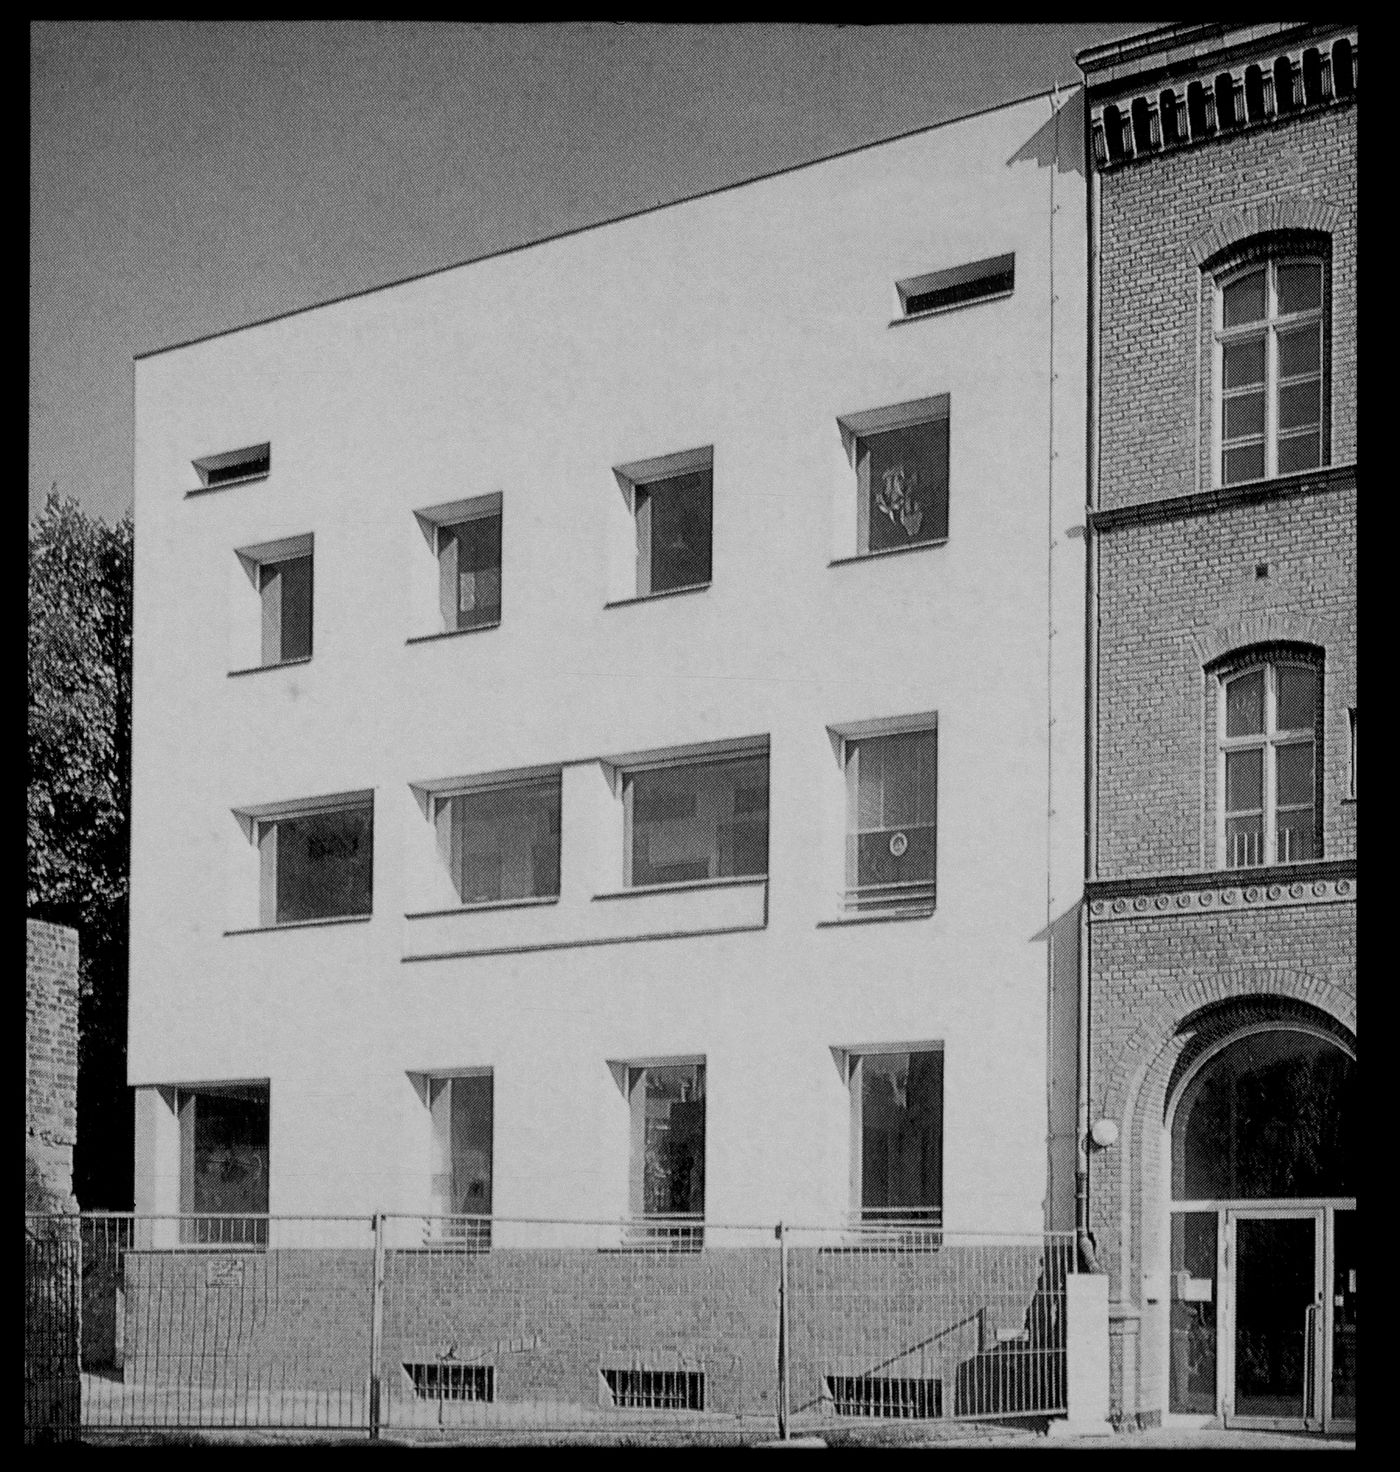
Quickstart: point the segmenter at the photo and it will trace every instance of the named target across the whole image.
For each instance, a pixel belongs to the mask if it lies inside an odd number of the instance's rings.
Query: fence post
[[[790,1411],[790,1341],[788,1263],[786,1231],[785,1224],[781,1221],[776,1229],[779,1248],[778,1403],[778,1424],[779,1438],[786,1442],[790,1437],[789,1417]]]
[[[383,1320],[384,1265],[383,1214],[376,1213],[373,1217],[374,1243],[372,1313],[371,1326],[369,1401],[369,1436],[371,1440],[378,1440],[381,1421],[381,1363]]]

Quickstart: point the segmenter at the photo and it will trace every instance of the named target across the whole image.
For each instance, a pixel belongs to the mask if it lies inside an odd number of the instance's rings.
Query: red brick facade
[[[1312,46],[1326,58],[1341,29],[1287,27],[1270,34],[1194,27],[1123,56],[1085,55],[1092,129],[1112,130],[1123,117],[1124,157],[1110,157],[1099,133],[1097,495],[1091,507],[1094,635],[1091,794],[1089,1119],[1116,1122],[1119,1140],[1090,1159],[1090,1228],[1111,1281],[1112,1413],[1117,1422],[1155,1423],[1167,1407],[1167,1302],[1155,1279],[1167,1265],[1166,1124],[1182,1059],[1206,1037],[1291,1020],[1355,1045],[1355,803],[1352,791],[1352,715],[1356,706],[1355,623],[1356,376],[1355,203],[1356,105],[1339,55],[1335,86],[1295,107],[1222,127],[1212,99],[1208,133],[1164,147],[1159,97],[1254,63],[1270,77],[1276,56]],[[1324,464],[1321,470],[1217,490],[1214,484],[1214,267],[1260,236],[1305,241],[1324,258]],[[1317,852],[1307,863],[1226,871],[1217,839],[1217,660],[1278,644],[1302,650],[1321,667]]]

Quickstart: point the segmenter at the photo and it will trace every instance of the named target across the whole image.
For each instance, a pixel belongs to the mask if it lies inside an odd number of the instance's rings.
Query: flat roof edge
[[[853,146],[831,153],[662,202],[572,227],[441,266],[428,269],[211,332],[133,354],[134,363],[314,311],[541,246],[760,183],[1005,110],[1045,97],[1068,96],[1083,89],[1084,83],[1076,79],[1003,102]]]

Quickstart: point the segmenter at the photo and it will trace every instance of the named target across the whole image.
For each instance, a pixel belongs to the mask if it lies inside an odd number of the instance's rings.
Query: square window
[[[229,1084],[176,1090],[176,1107],[180,1144],[180,1213],[199,1214],[198,1219],[181,1221],[180,1240],[185,1243],[238,1246],[264,1246],[267,1240],[269,1137],[269,1089],[267,1084]]]
[[[932,728],[845,739],[843,751],[847,789],[846,859],[846,905],[857,911],[893,911],[901,909],[932,909],[936,893],[937,730]]]
[[[857,548],[860,555],[876,553],[947,540],[949,521],[949,400],[947,395],[841,417],[838,422],[856,477],[857,515]]]
[[[294,811],[256,821],[256,836],[261,866],[261,924],[269,926],[372,913],[373,813],[372,801],[339,807]]]
[[[626,833],[626,885],[633,887],[766,875],[768,858],[768,756],[764,754],[735,756],[627,771],[622,779]]]
[[[489,1247],[492,1206],[493,1132],[493,1073],[488,1069],[427,1078],[428,1098],[432,1127],[433,1156],[432,1187],[433,1212],[445,1218],[456,1219],[442,1222],[439,1236],[481,1247]]]
[[[925,1224],[939,1228],[942,1219],[943,1050],[941,1043],[904,1051],[854,1052],[849,1060],[855,1206],[860,1221],[873,1225]]]
[[[460,901],[463,905],[559,895],[560,855],[561,780],[557,774],[548,778],[475,789],[435,799],[440,851],[445,857]]]
[[[665,1060],[627,1068],[631,1129],[630,1197],[632,1218],[643,1227],[645,1239],[699,1247],[704,1213],[705,1171],[705,1063],[701,1060]]]

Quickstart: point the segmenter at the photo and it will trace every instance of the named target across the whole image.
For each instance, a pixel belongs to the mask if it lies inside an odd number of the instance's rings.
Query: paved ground
[[[826,1441],[801,1436],[784,1448],[779,1443],[765,1443],[775,1449],[798,1450],[823,1447],[837,1451],[876,1447],[956,1447],[969,1450],[1044,1449],[1068,1451],[1202,1450],[1229,1451],[1355,1450],[1355,1438],[1246,1430],[1160,1428],[1096,1438],[1050,1437],[1041,1432],[966,1427],[967,1435],[920,1435],[915,1431],[895,1436],[884,1428],[835,1433]],[[93,1445],[158,1445],[211,1446],[331,1445],[368,1449],[406,1445],[462,1449],[464,1439],[449,1436],[425,1438],[387,1432],[379,1443],[369,1443],[364,1433],[249,1429],[222,1431],[156,1431],[84,1430],[83,1442]],[[512,1446],[665,1446],[669,1448],[695,1444],[670,1438],[613,1436],[605,1438],[543,1433],[511,1441]]]

